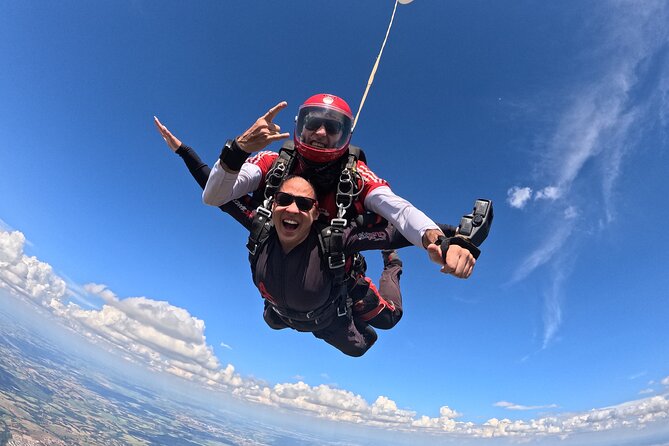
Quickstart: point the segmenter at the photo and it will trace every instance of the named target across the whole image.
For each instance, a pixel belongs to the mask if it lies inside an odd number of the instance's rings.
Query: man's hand
[[[439,237],[444,235],[440,229],[428,229],[423,235],[423,245],[427,249],[430,260],[442,266],[441,272],[453,275],[459,278],[468,278],[471,274],[476,261],[471,253],[466,249],[457,245],[449,245],[446,252],[445,263],[441,246],[435,243]]]
[[[278,113],[287,106],[287,102],[283,101],[272,108],[264,115],[257,120],[249,129],[236,139],[237,145],[243,150],[248,153],[252,153],[263,149],[273,142],[291,137],[289,133],[280,133],[280,127],[272,122]]]
[[[457,245],[449,245],[446,254],[446,258],[444,263],[441,247],[433,243],[427,247],[429,258],[434,262],[442,266],[441,272],[454,275],[456,277],[466,279],[471,275],[476,261],[471,253],[466,249]]]
[[[154,123],[158,130],[170,149],[174,152],[182,145],[181,141],[177,138],[160,122],[158,118],[154,116]]]

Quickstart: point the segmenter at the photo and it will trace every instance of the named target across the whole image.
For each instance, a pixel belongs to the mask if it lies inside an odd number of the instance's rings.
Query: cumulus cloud
[[[144,297],[120,298],[103,284],[86,284],[83,289],[102,298],[105,303],[100,310],[84,310],[65,299],[68,293],[62,280],[53,273],[49,265],[23,253],[25,238],[20,232],[0,231],[0,285],[36,304],[48,309],[65,323],[91,340],[122,352],[124,356],[153,369],[160,370],[220,391],[226,391],[246,401],[282,408],[330,420],[408,432],[445,433],[473,437],[513,437],[526,438],[553,434],[563,436],[578,432],[597,431],[629,426],[641,427],[655,421],[669,419],[669,399],[664,394],[607,408],[576,414],[551,416],[529,421],[491,419],[481,424],[458,420],[462,415],[448,406],[441,407],[437,418],[400,408],[390,397],[380,396],[372,403],[349,391],[326,385],[310,386],[301,381],[294,383],[281,383],[271,386],[252,378],[243,378],[236,373],[233,364],[222,367],[211,346],[206,343],[204,322],[192,316],[184,309]],[[550,409],[556,406],[526,406],[500,401],[497,406],[513,410]],[[662,385],[669,386],[669,376],[662,380]]]
[[[24,235],[18,231],[0,231],[0,286],[22,294],[44,305],[54,305],[64,297],[66,292],[66,283],[52,271],[51,266],[32,257],[25,256],[23,249],[26,241]]]
[[[110,344],[153,368],[204,382],[216,382],[222,385],[238,385],[241,380],[228,369],[222,369],[212,347],[207,344],[204,334],[205,326],[203,321],[191,316],[186,310],[171,305],[167,302],[140,297],[121,299],[105,286],[91,283],[81,287],[85,292],[99,296],[105,303],[101,309],[84,310],[72,302],[67,302],[67,297],[73,294],[68,289],[65,281],[54,273],[51,265],[24,254],[25,236],[19,231],[0,231],[0,285],[47,308],[70,326],[93,341]]]
[[[507,191],[507,203],[512,207],[520,209],[524,208],[527,202],[532,196],[532,189],[528,187],[522,187],[514,186]]]
[[[61,314],[79,328],[83,329],[90,335],[96,335],[127,353],[139,357],[157,369],[166,370],[179,375],[207,381],[219,381],[223,384],[233,384],[221,379],[220,365],[211,347],[206,344],[203,322],[187,314],[185,310],[172,306],[166,302],[157,302],[143,297],[120,300],[118,306],[104,305],[101,310],[83,310],[72,304],[63,308]],[[179,321],[170,329],[166,329],[166,324],[170,321]],[[151,320],[143,311],[153,312],[156,318]]]

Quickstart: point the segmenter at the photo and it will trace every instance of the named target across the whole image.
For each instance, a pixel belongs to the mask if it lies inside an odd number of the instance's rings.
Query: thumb
[[[444,263],[442,256],[441,249],[436,244],[432,243],[433,244],[428,245],[427,249],[430,260],[438,264],[443,265]]]

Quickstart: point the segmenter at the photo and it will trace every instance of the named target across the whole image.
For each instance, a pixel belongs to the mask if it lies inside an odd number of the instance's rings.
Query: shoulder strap
[[[280,150],[278,155],[268,173],[266,178],[264,196],[266,201],[267,200],[271,199],[278,189],[278,188],[281,183],[290,173],[295,157],[296,152],[292,141],[287,141]]]
[[[362,190],[362,186],[358,185],[361,181],[364,187],[364,178],[357,172],[357,163],[362,152],[360,148],[353,146],[349,146],[349,151],[338,182],[335,198],[335,202],[337,207],[337,219],[343,219],[344,216]],[[345,221],[344,226],[348,223]]]
[[[349,145],[349,155],[353,155],[355,156],[357,160],[360,160],[367,164],[366,155],[362,148],[353,145]]]

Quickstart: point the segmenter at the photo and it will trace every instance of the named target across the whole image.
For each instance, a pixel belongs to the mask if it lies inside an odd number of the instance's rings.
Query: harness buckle
[[[270,210],[267,208],[263,206],[259,206],[256,210],[257,213],[269,219],[270,218],[272,214]]]
[[[345,316],[347,313],[347,309],[345,305],[344,304],[343,309],[341,305],[337,307],[337,316],[340,317]]]
[[[306,313],[306,317],[307,319],[311,319],[312,318],[314,314],[314,310],[313,310]]]
[[[333,226],[343,228],[345,228],[347,224],[347,219],[341,218],[333,218],[330,223],[332,227]]]
[[[341,253],[337,255],[332,255],[328,257],[328,264],[330,269],[334,269],[341,268],[345,266],[345,257],[343,253]]]

